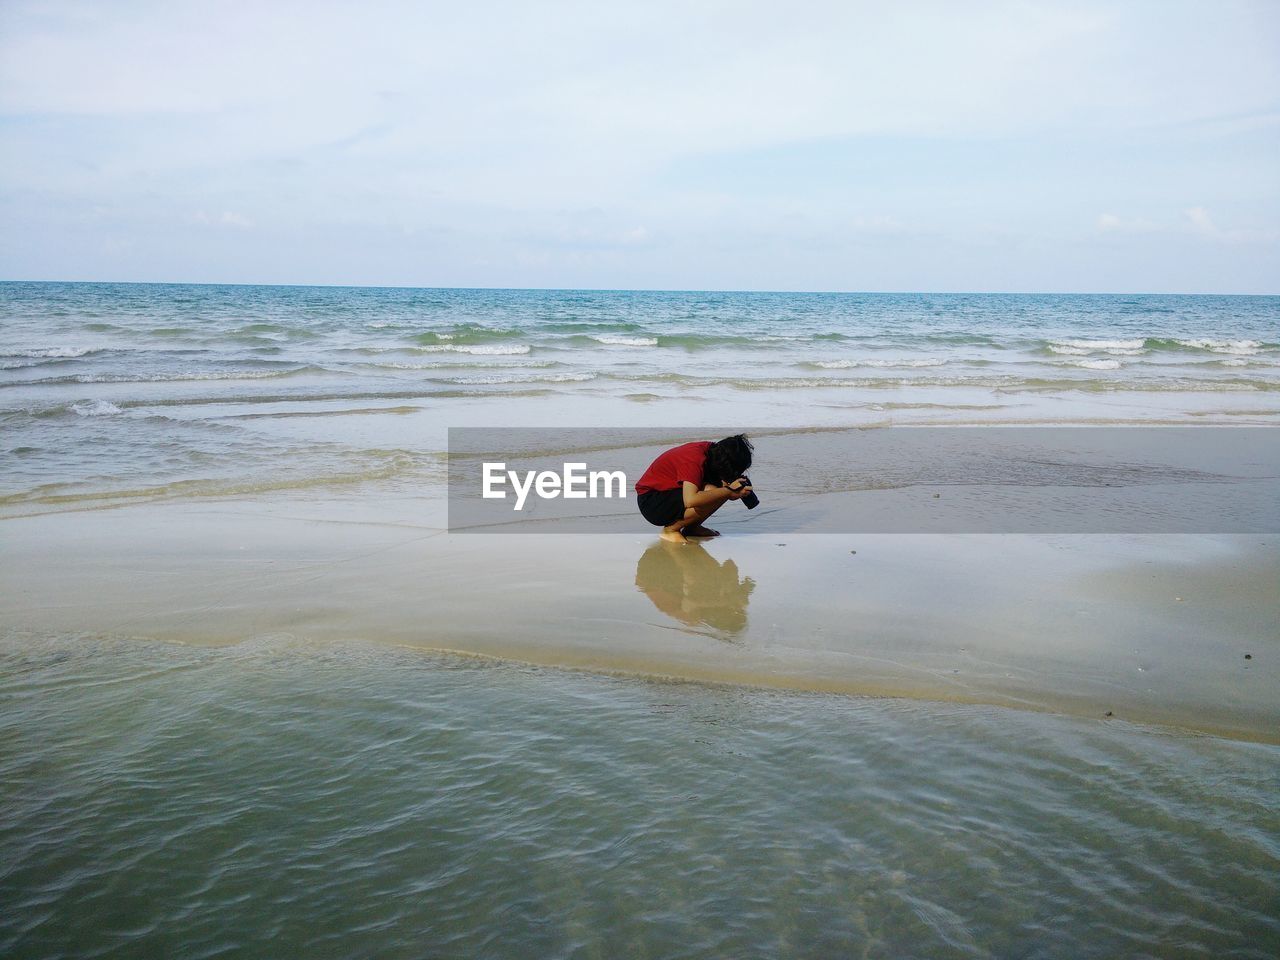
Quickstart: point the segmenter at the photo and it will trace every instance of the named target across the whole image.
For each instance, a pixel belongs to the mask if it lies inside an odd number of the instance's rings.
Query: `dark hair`
[[[744,434],[727,437],[710,445],[706,453],[703,470],[703,482],[719,485],[730,483],[742,476],[751,467],[753,446]]]

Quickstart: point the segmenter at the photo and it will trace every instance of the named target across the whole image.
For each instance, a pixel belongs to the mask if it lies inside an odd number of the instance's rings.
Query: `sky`
[[[0,279],[574,288],[907,291],[1280,293],[1280,1],[999,2],[470,2],[25,2],[0,0]]]

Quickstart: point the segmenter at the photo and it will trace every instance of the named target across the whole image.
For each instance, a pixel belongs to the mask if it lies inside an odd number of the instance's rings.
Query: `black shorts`
[[[659,526],[667,526],[682,518],[685,510],[682,487],[670,490],[651,490],[638,494],[638,504],[641,513],[649,523]]]

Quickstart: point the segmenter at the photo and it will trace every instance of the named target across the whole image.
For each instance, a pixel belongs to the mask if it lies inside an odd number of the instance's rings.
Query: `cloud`
[[[1210,241],[1235,244],[1266,244],[1275,243],[1280,237],[1280,230],[1275,229],[1237,228],[1225,229],[1219,226],[1206,208],[1197,205],[1184,211],[1185,219],[1193,233]]]
[[[210,214],[200,209],[191,218],[193,222],[204,225],[225,226],[247,229],[254,227],[253,222],[243,214],[232,211],[224,211],[219,214]]]
[[[1096,224],[1097,231],[1104,234],[1140,234],[1157,232],[1161,229],[1157,224],[1147,219],[1138,217],[1122,217],[1113,213],[1102,213],[1097,217]]]
[[[1208,211],[1202,207],[1193,207],[1185,210],[1185,215],[1194,230],[1201,235],[1217,239],[1222,237],[1222,232],[1213,221]]]
[[[1150,245],[1190,233],[1220,242],[1238,234],[1173,214],[1189,196],[1228,220],[1246,208],[1263,223],[1280,218],[1275,176],[1280,9],[1266,2],[1209,6],[1052,0],[892,4],[799,1],[785,12],[767,2],[612,4],[577,2],[459,4],[302,2],[8,2],[0,4],[0,214],[1,275],[88,276],[97,267],[58,231],[80,230],[93,209],[124,211],[97,229],[135,230],[138,278],[164,261],[184,279],[204,279],[222,249],[235,269],[271,269],[280,282],[340,276],[376,249],[377,282],[563,285],[571,276],[557,273],[569,251],[602,250],[600,271],[572,273],[573,283],[667,285],[678,282],[753,286],[767,257],[789,264],[769,285],[842,288],[873,275],[849,276],[847,243],[889,247],[901,261],[884,276],[917,289],[958,282],[942,269],[960,248],[986,248],[985,273],[962,286],[1020,287],[1006,245],[1038,246],[1050,266],[1055,245],[1123,234]],[[1080,211],[1106,210],[1091,224]]]

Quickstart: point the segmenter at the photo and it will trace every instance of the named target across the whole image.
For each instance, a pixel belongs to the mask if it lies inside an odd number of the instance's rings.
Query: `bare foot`
[[[688,542],[681,530],[669,530],[664,528],[659,535],[662,540],[673,543],[684,544]]]
[[[715,537],[720,535],[719,531],[700,525],[685,528],[683,532],[688,537],[699,537],[706,538]]]

